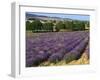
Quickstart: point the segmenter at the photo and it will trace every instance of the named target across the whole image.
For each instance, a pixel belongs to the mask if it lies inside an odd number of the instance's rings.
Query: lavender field
[[[89,60],[89,31],[69,31],[67,32],[52,32],[38,33],[26,32],[26,67],[44,66],[49,66],[54,65],[52,66],[61,65],[66,65],[70,63],[75,60],[79,60],[85,52],[85,54],[87,59]],[[74,64],[73,62],[72,64]]]

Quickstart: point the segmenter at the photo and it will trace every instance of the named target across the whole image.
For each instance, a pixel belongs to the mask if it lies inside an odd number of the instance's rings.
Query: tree
[[[36,31],[37,32],[42,29],[43,24],[39,21],[41,20],[34,20],[31,24],[31,25],[33,32]]]
[[[72,30],[75,31],[85,30],[85,25],[84,21],[73,21],[73,23]]]
[[[32,28],[30,24],[32,24],[28,21],[26,21],[26,30],[32,30]]]
[[[60,29],[64,29],[65,27],[64,23],[61,21],[59,21],[56,25],[56,31],[59,31]]]
[[[65,26],[65,29],[70,30],[74,29],[73,28],[73,21],[66,21],[64,22]]]
[[[47,22],[43,24],[43,30],[48,31],[53,31],[53,23],[51,22]]]

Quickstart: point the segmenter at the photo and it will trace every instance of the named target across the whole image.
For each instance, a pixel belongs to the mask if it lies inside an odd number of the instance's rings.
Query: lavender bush
[[[31,37],[27,36],[26,37],[26,67],[38,66],[41,63],[45,61],[49,61],[55,63],[60,61],[64,59],[64,61],[65,59],[67,63],[68,62],[75,59],[78,59],[82,53],[86,48],[87,43],[88,45],[89,39],[89,32],[87,31],[74,31],[72,32],[56,32],[40,33],[36,33],[38,34],[33,33],[33,35]]]

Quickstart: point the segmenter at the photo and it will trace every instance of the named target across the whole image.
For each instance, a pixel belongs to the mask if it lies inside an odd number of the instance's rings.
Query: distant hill
[[[27,13],[26,16],[26,20],[32,20],[36,19],[43,20],[59,20],[60,21],[65,20],[72,21],[72,19],[67,18],[55,17],[48,16],[40,15],[33,14]]]

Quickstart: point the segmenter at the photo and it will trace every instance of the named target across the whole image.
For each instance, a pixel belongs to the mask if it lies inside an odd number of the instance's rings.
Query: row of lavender
[[[89,37],[89,33],[86,31],[79,31],[75,32],[62,32],[46,33],[42,33],[35,37],[33,37],[34,35],[33,33],[32,37],[30,37],[26,36],[26,66],[29,67],[33,66],[37,66],[41,63],[45,61],[49,61],[53,63],[56,63],[62,60],[66,60],[66,64],[67,63],[71,61],[79,58],[86,47],[88,43]]]

